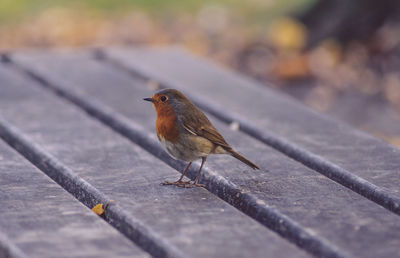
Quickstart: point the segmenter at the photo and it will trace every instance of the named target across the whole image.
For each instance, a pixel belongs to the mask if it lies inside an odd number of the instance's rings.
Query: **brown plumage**
[[[175,182],[166,182],[163,184],[172,184],[180,186],[203,186],[198,183],[201,170],[209,154],[229,154],[254,169],[259,169],[257,165],[238,153],[227,143],[223,137],[211,123],[204,113],[199,110],[195,105],[180,92],[174,89],[165,89],[144,100],[151,101],[156,111],[156,130],[158,138],[170,155],[176,159],[188,161],[189,163],[179,180]],[[194,184],[182,181],[183,177],[193,161],[202,157],[201,166],[197,174]]]

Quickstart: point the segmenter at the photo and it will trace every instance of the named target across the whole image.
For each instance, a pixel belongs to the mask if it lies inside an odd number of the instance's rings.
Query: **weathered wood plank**
[[[83,178],[112,199],[131,216],[137,218],[148,228],[154,231],[171,246],[180,251],[182,256],[199,257],[263,257],[267,256],[280,257],[294,256],[307,258],[307,254],[261,225],[203,189],[184,189],[173,187],[162,187],[158,184],[165,179],[172,180],[179,176],[177,172],[132,143],[64,101],[57,98],[32,82],[7,71],[6,78],[8,95],[0,101],[0,113],[22,130],[34,141],[41,145],[43,149],[60,160]],[[18,107],[24,103],[28,111],[20,115]],[[19,97],[23,93],[24,98]]]
[[[9,258],[26,258],[27,256],[10,240],[9,240],[7,236],[5,236],[1,231],[0,233],[0,257]]]
[[[125,50],[115,49],[107,52],[109,56],[133,70],[146,76],[160,81],[170,86],[184,90],[193,97],[202,108],[209,111],[224,121],[239,121],[243,131],[258,138],[295,159],[374,201],[400,215],[400,178],[398,168],[400,164],[400,150],[389,145],[371,136],[320,115],[308,109],[291,99],[241,76],[222,69],[202,60],[192,57],[178,49],[156,49]]]
[[[85,207],[54,182],[7,145],[0,139],[0,219],[0,234],[4,234],[8,242],[16,246],[7,251],[0,244],[0,257],[19,257],[25,255],[29,257],[110,257],[114,256],[125,257],[148,257],[150,256],[140,249],[91,211]],[[22,254],[15,250],[15,247],[19,249]]]
[[[319,237],[324,237],[347,252],[357,256],[372,257],[390,255],[398,256],[399,237],[386,237],[388,232],[396,234],[398,217],[313,171],[304,167],[261,143],[241,133],[230,131],[225,125],[215,121],[217,126],[231,143],[245,154],[249,154],[263,168],[268,168],[270,172],[255,172],[247,170],[240,164],[227,157],[211,157],[206,166],[209,170],[222,175],[235,185],[239,185],[245,193],[249,193],[260,201],[259,205],[267,204],[282,211],[287,215],[314,232]],[[109,66],[104,66],[79,55],[66,54],[54,55],[40,54],[33,59],[41,61],[34,68],[28,64],[29,57],[24,58],[25,64],[49,80],[60,89],[67,90],[74,90],[90,94],[133,120],[137,120],[149,130],[153,130],[154,112],[141,99],[152,93],[138,80],[133,80],[124,74]],[[60,82],[60,75],[65,71],[69,71],[69,76]],[[117,101],[109,96],[114,95],[118,96]],[[135,112],[141,112],[139,121]],[[80,68],[73,65],[80,64]],[[108,85],[114,85],[111,89]]]
[[[295,159],[391,210],[400,215],[400,193],[398,187],[400,180],[396,169],[399,165],[399,150],[390,146],[375,138],[321,116],[290,99],[238,75],[222,69],[201,60],[192,58],[180,50],[170,51],[169,49],[149,50],[143,50],[136,51],[113,50],[107,52],[132,69],[145,75],[159,80],[171,86],[185,90],[195,97],[199,105],[226,121],[238,120],[241,124],[241,129],[276,148]],[[263,99],[255,102],[254,99]]]
[[[208,185],[208,189],[246,213],[291,240],[291,241],[317,255],[328,257],[345,257],[339,250],[313,233],[301,228],[298,224],[274,209],[262,204],[255,197],[244,192],[240,188],[204,168],[202,173],[206,179],[204,183]],[[84,96],[77,92],[66,90],[70,88],[70,84],[59,80],[57,73],[49,73],[48,76],[63,85],[54,86],[49,79],[27,71],[32,77],[42,82],[45,87],[63,96],[82,108],[92,115],[96,117],[130,139],[180,171],[185,167],[182,163],[172,160],[160,147],[159,143],[155,141],[155,134],[145,132],[143,128],[134,123],[125,120],[126,118],[111,110],[106,106],[99,104],[92,97]],[[67,54],[61,63],[59,58],[55,58],[45,55],[47,61],[52,63],[51,67],[57,67],[64,65],[67,61],[76,60],[72,55]],[[102,72],[108,78],[118,79],[118,76],[111,76],[115,71],[109,73],[103,66]],[[196,163],[188,172],[188,176],[195,176]],[[39,66],[46,63],[42,58],[38,63],[34,62]],[[96,82],[92,81],[91,85],[96,85],[103,82],[101,79]],[[80,72],[76,70],[70,74],[80,75],[84,75]],[[132,82],[131,78],[124,76],[131,83],[127,84],[129,89]],[[111,81],[112,85],[116,84],[120,85],[119,81]],[[147,120],[148,127],[155,123]],[[95,71],[99,70],[98,63],[94,70]],[[144,120],[139,120],[142,125]],[[103,96],[109,96],[109,92]],[[34,60],[38,57],[34,55]],[[95,76],[89,78],[99,78]],[[138,103],[143,104],[142,100]],[[64,72],[63,68],[60,72]],[[49,71],[45,69],[42,71]]]
[[[67,167],[60,162],[33,142],[12,125],[0,117],[0,135],[5,141],[59,184],[66,190],[72,194],[85,205],[91,208],[95,205],[101,203],[106,205],[112,201],[108,196],[100,192],[86,181],[82,179]],[[110,224],[119,229],[119,231],[135,242],[154,256],[157,257],[183,257],[180,251],[165,243],[166,242],[135,218],[130,216],[118,205],[113,202],[107,209],[107,219]]]

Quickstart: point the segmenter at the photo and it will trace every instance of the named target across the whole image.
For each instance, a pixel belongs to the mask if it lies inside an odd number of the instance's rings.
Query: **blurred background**
[[[40,0],[0,0],[0,51],[9,51],[25,48],[96,47],[115,45],[134,46],[152,46],[181,45],[196,55],[203,56],[215,62],[252,77],[271,87],[290,95],[314,109],[375,135],[395,145],[400,146],[400,1],[394,0],[224,0],[217,1],[197,0]]]

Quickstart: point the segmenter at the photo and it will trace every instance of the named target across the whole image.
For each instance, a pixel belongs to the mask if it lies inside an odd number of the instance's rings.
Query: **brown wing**
[[[208,119],[201,111],[196,109],[197,110],[193,112],[189,112],[193,115],[187,115],[183,117],[182,121],[184,129],[185,129],[191,134],[203,137],[209,140],[213,143],[222,147],[229,149],[231,148],[228,144],[223,137],[211,123]]]
[[[209,140],[216,145],[220,146],[230,153],[231,155],[249,166],[254,169],[259,169],[259,167],[246,158],[235,151],[228,144],[223,137],[211,123],[205,115],[199,110],[196,108],[191,110],[193,112],[186,112],[183,118],[182,117],[182,122],[183,128],[192,134],[203,137]]]

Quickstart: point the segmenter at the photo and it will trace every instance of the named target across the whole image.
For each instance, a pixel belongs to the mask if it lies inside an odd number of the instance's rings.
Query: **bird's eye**
[[[167,97],[165,96],[161,96],[160,99],[163,103],[164,102],[167,100]]]

